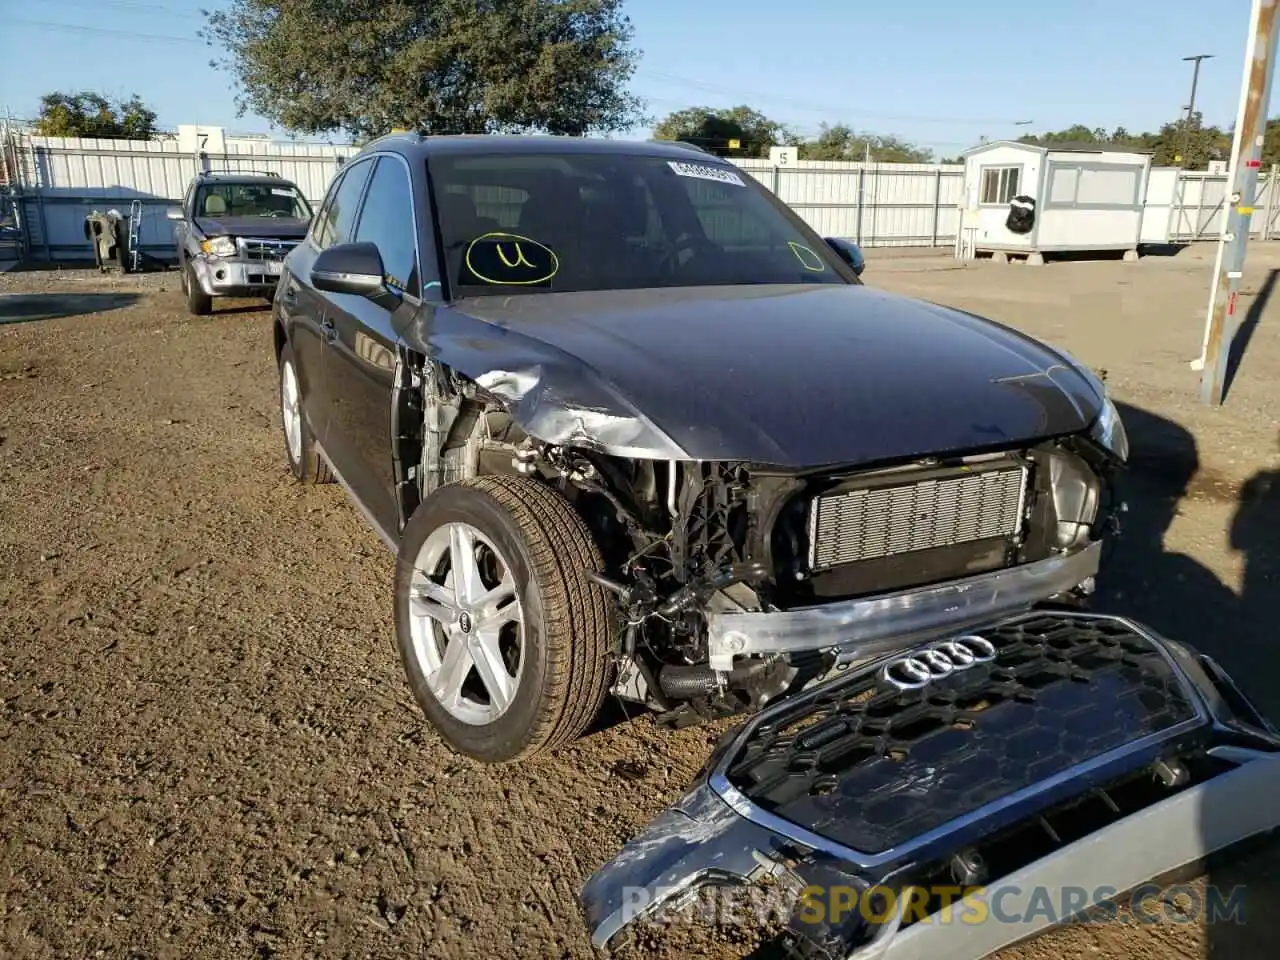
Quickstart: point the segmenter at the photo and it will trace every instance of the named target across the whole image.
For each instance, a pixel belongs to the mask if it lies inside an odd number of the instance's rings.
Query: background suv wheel
[[[195,274],[194,270],[189,261],[182,265],[182,289],[186,298],[189,314],[200,316],[206,316],[212,314],[212,298],[202,290]]]

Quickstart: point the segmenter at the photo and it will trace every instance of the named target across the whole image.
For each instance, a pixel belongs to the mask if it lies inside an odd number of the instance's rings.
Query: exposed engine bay
[[[539,478],[559,490],[588,522],[604,554],[606,569],[588,574],[616,598],[621,625],[613,694],[652,707],[676,725],[758,709],[785,694],[836,676],[852,664],[953,626],[1046,603],[1078,605],[1091,592],[1102,540],[1119,527],[1111,480],[1118,459],[1088,436],[1053,437],[1035,444],[855,469],[786,470],[750,462],[714,462],[619,455],[606,421],[593,433],[580,417],[541,417],[541,440],[519,425],[512,402],[529,388],[510,373],[470,380],[442,365],[403,358],[398,365],[393,427],[401,511],[406,517],[439,486],[483,474],[515,473]]]

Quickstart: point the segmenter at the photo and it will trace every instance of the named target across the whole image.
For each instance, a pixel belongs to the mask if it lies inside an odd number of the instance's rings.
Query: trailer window
[[[1008,204],[1016,194],[1017,196],[1020,167],[983,167],[982,171],[981,188],[981,204]]]

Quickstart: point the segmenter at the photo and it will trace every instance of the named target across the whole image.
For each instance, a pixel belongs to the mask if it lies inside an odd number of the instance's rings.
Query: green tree
[[[152,139],[155,133],[156,113],[148,108],[136,94],[124,101],[113,102],[99,94],[91,92],[68,93],[54,92],[41,97],[39,112],[35,127],[37,133],[46,136],[85,137],[143,140]]]
[[[228,70],[236,80],[239,112],[251,110],[286,128],[310,134],[344,130],[356,137],[380,135],[398,127],[432,133],[542,132],[573,135],[626,129],[644,122],[640,101],[625,91],[638,55],[631,45],[634,28],[621,11],[622,0],[332,0],[232,0],[228,7],[206,14],[205,38],[226,52],[215,64]]]
[[[1153,166],[1181,166],[1186,169],[1204,170],[1210,160],[1225,159],[1230,153],[1230,134],[1215,126],[1204,126],[1202,114],[1198,113],[1189,120],[1185,118],[1163,125],[1159,131],[1132,134],[1123,125],[1108,133],[1104,128],[1091,128],[1078,124],[1058,131],[1022,136],[1019,141],[1049,146],[1072,144],[1119,147],[1151,153]],[[1276,130],[1274,143],[1276,155],[1280,159],[1280,129]]]
[[[766,117],[752,108],[743,105],[729,108],[692,107],[669,114],[654,129],[655,138],[663,140],[678,140],[697,144],[723,156],[767,157],[770,146],[791,144],[796,139],[785,126]],[[729,145],[732,139],[740,142],[736,148]]]
[[[828,160],[863,161],[869,156],[874,162],[908,163],[928,163],[934,158],[932,151],[912,144],[895,136],[858,133],[848,126],[843,124],[832,126],[823,124],[816,140],[804,142],[800,145],[799,158],[805,160]]]

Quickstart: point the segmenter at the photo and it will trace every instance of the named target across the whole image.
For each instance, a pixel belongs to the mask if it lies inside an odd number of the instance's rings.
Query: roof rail
[[[246,169],[244,168],[236,167],[234,168],[213,168],[200,172],[204,176],[235,176],[239,175],[244,176],[265,176],[277,178],[282,178],[282,174],[277,171],[269,170]]]

